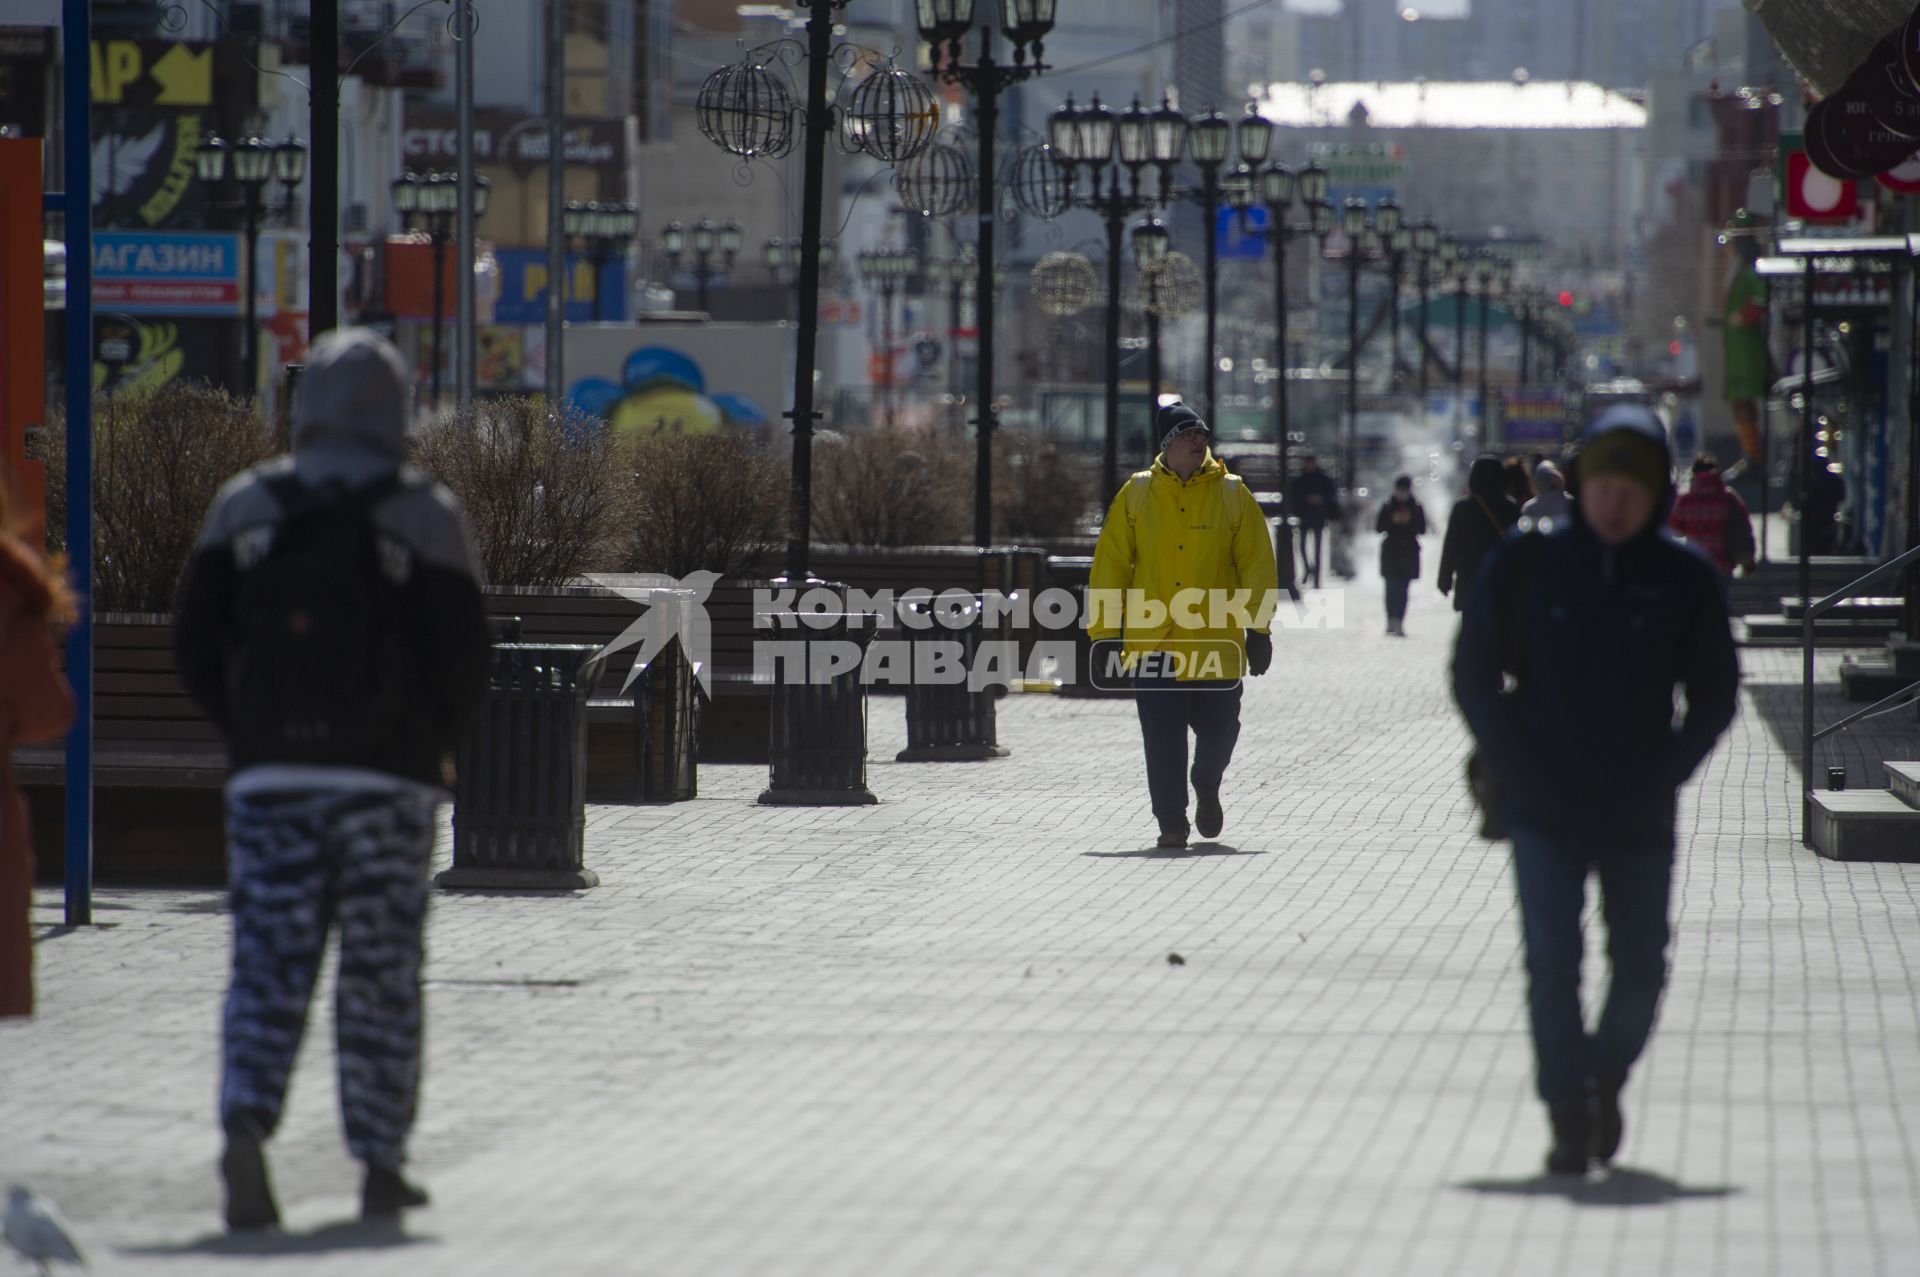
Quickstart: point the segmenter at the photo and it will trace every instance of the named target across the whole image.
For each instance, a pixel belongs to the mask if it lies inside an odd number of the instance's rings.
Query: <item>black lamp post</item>
[[[1133,228],[1131,236],[1136,268],[1147,291],[1145,310],[1147,319],[1149,355],[1149,413],[1158,411],[1163,369],[1160,322],[1161,302],[1161,273],[1170,250],[1170,234],[1157,217],[1151,217]],[[1149,442],[1151,446],[1151,416],[1149,426]]]
[[[676,272],[690,240],[695,255],[696,301],[697,309],[705,313],[709,308],[711,280],[716,273],[711,263],[716,250],[722,255],[725,270],[731,270],[744,242],[743,230],[737,222],[730,220],[719,226],[703,216],[694,226],[690,234],[679,221],[671,222],[662,234],[662,247]]]
[[[1218,225],[1224,191],[1221,171],[1231,152],[1237,149],[1240,169],[1249,170],[1265,163],[1271,151],[1273,127],[1251,104],[1237,126],[1214,108],[1186,122],[1185,135],[1192,160],[1202,175],[1200,190],[1186,193],[1196,200],[1203,212],[1205,256],[1204,267],[1206,316],[1205,320],[1203,390],[1208,418],[1217,417],[1218,329],[1219,294]]]
[[[1281,587],[1295,590],[1295,563],[1290,511],[1283,506],[1291,475],[1288,372],[1289,368],[1287,258],[1292,237],[1299,233],[1313,233],[1324,239],[1333,227],[1333,209],[1325,202],[1329,176],[1315,164],[1298,173],[1276,161],[1255,172],[1249,167],[1237,172],[1224,184],[1230,206],[1243,213],[1260,203],[1267,215],[1267,236],[1274,258],[1275,370],[1274,389],[1277,472],[1283,508],[1274,539]],[[1294,225],[1290,219],[1297,196],[1311,219],[1305,225]]]
[[[1382,200],[1375,210],[1374,223],[1382,256],[1385,258],[1389,280],[1390,361],[1388,385],[1390,391],[1397,390],[1399,383],[1399,318],[1398,307],[1400,278],[1405,256],[1411,245],[1411,232],[1406,226],[1402,211],[1396,200],[1389,197]]]
[[[994,61],[992,27],[981,25],[979,59],[970,66],[963,62],[963,42],[973,29],[976,0],[915,0],[918,33],[930,45],[930,67],[940,78],[966,89],[976,102],[979,237],[976,267],[981,357],[977,361],[977,439],[975,525],[976,545],[985,549],[992,541],[992,447],[996,424],[993,381],[995,226],[999,214],[995,159],[1000,95],[1007,89],[1044,71],[1044,41],[1055,25],[1056,0],[1000,0],[1000,29],[1015,50],[1012,66]]]
[[[933,287],[946,289],[949,313],[948,338],[946,345],[948,372],[947,399],[953,410],[952,428],[957,435],[965,425],[961,414],[964,392],[958,348],[958,332],[972,326],[968,310],[977,299],[976,253],[971,241],[960,241],[952,258],[935,258],[926,263],[925,276]]]
[[[568,241],[583,241],[593,271],[592,318],[595,323],[602,320],[602,277],[605,266],[636,237],[638,229],[638,213],[635,204],[568,201],[563,212],[563,229]]]
[[[1455,428],[1458,436],[1464,405],[1464,370],[1466,354],[1466,295],[1471,282],[1473,261],[1458,243],[1449,237],[1442,240],[1441,253],[1449,284],[1453,290],[1455,305],[1455,357],[1453,377]]]
[[[445,247],[454,235],[458,210],[458,176],[453,173],[431,172],[423,176],[408,169],[391,183],[392,197],[404,229],[412,230],[416,217],[421,221],[432,247],[433,291],[431,387],[431,401],[436,411],[440,405],[444,308]],[[484,177],[475,177],[473,190],[475,219],[484,216],[490,196],[490,182]],[[550,281],[549,287],[563,287],[563,281]],[[461,263],[461,269],[471,269],[471,263]]]
[[[254,396],[258,388],[257,282],[254,275],[258,237],[263,217],[270,212],[290,217],[294,203],[294,192],[306,174],[308,148],[292,136],[277,145],[251,134],[230,146],[217,136],[207,137],[196,153],[196,171],[201,181],[216,188],[230,175],[239,187],[240,197],[237,206],[242,215],[244,235],[245,287],[243,330],[243,368],[247,395]],[[268,183],[277,181],[283,188],[281,199],[269,202],[264,193]]]
[[[1518,385],[1527,386],[1532,383],[1532,365],[1533,329],[1539,292],[1530,284],[1517,291],[1521,322],[1521,348],[1519,366]]]
[[[894,350],[894,301],[898,288],[910,279],[917,265],[917,257],[898,247],[864,251],[859,256],[861,278],[880,293],[882,336],[886,374],[880,390],[885,422],[890,431],[896,426]]]
[[[1349,197],[1342,211],[1341,228],[1347,240],[1348,290],[1348,408],[1342,479],[1348,488],[1357,490],[1357,451],[1359,390],[1358,383],[1359,357],[1359,278],[1368,236],[1372,230],[1368,205],[1364,199]]]
[[[1440,238],[1438,228],[1429,217],[1414,226],[1412,244],[1416,265],[1417,285],[1419,297],[1419,334],[1420,356],[1418,385],[1423,419],[1429,390],[1430,357],[1429,334],[1429,310],[1432,279],[1432,268],[1438,253]]]
[[[1088,107],[1077,110],[1071,99],[1048,119],[1052,152],[1065,169],[1069,202],[1099,214],[1106,224],[1107,304],[1105,316],[1105,429],[1102,466],[1102,491],[1116,492],[1119,484],[1121,299],[1121,277],[1127,218],[1163,202],[1172,185],[1172,170],[1186,146],[1185,121],[1177,112],[1148,114],[1137,99],[1128,110],[1117,115],[1096,97]],[[1142,189],[1142,175],[1150,165],[1157,170],[1157,190],[1150,194]],[[1087,191],[1081,193],[1077,176],[1083,169],[1088,175]]]

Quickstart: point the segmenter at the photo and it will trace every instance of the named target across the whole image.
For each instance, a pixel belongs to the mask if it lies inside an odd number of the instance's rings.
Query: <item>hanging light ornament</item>
[[[972,203],[974,196],[974,179],[971,165],[965,153],[958,148],[945,143],[936,142],[899,168],[899,190],[903,205],[927,217],[944,218],[955,215]]]
[[[1200,270],[1190,256],[1177,251],[1170,251],[1144,272],[1150,277],[1149,286],[1143,289],[1147,309],[1162,319],[1174,319],[1191,312],[1199,305],[1203,291],[1203,280]]]
[[[1031,269],[1030,289],[1041,310],[1048,315],[1063,318],[1078,314],[1090,307],[1100,297],[1100,283],[1091,261],[1081,253],[1057,251],[1046,255]]]
[[[1041,220],[1054,220],[1070,208],[1073,185],[1073,173],[1050,144],[1042,143],[1026,147],[1015,160],[1010,184],[1015,205],[1025,214]]]
[[[939,106],[929,87],[918,77],[890,64],[872,71],[852,91],[841,113],[841,147],[850,152],[862,152],[884,163],[900,164],[921,154],[932,144],[940,119]]]
[[[790,153],[795,143],[795,103],[782,77],[763,63],[751,58],[715,70],[703,84],[696,99],[699,129],[715,146],[743,159],[778,159]]]

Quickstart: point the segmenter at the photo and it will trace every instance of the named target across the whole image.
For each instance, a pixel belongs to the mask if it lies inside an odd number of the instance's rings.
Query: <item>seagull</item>
[[[24,1187],[15,1185],[9,1191],[3,1230],[4,1239],[23,1257],[35,1263],[42,1277],[51,1273],[51,1261],[62,1261],[85,1267],[85,1262],[57,1208],[44,1198],[37,1197]]]

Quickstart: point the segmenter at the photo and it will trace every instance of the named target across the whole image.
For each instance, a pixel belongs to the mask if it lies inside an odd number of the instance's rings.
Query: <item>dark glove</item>
[[[1249,672],[1255,677],[1264,675],[1271,666],[1273,655],[1272,639],[1268,634],[1249,631],[1246,635],[1246,653]]]
[[[1131,677],[1131,671],[1125,671],[1120,661],[1124,651],[1124,641],[1120,638],[1104,638],[1092,641],[1089,651],[1089,668],[1083,676],[1091,687],[1104,690],[1116,690],[1126,685]]]

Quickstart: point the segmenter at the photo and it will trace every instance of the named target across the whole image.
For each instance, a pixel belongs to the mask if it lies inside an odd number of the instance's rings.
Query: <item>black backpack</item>
[[[410,485],[398,472],[355,490],[339,482],[312,488],[290,473],[264,480],[283,514],[262,557],[242,568],[228,667],[228,699],[234,755],[249,760],[363,766],[403,725],[402,705],[409,676],[401,617],[401,589],[411,572],[411,551],[375,527],[374,510]]]

